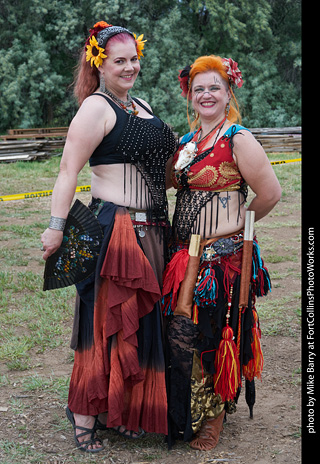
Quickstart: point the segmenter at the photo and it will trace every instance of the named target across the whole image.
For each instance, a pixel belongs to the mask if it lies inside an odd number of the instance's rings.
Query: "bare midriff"
[[[99,165],[91,167],[92,171],[91,180],[91,192],[93,197],[122,206],[130,207],[136,209],[146,209],[145,199],[146,185],[140,173],[135,166],[128,164],[114,164],[110,165]]]

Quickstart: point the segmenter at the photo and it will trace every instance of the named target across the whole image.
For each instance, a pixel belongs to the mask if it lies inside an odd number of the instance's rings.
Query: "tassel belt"
[[[243,244],[243,233],[241,232],[228,237],[225,237],[214,239],[211,243],[204,246],[200,261],[200,263],[205,262],[210,262],[218,260],[222,257],[229,255],[235,254],[242,248]]]
[[[224,237],[218,237],[206,240],[200,260],[200,264],[206,262],[219,261],[221,257],[224,257],[230,255],[235,254],[242,248],[243,244],[243,229],[239,233],[228,235]],[[182,249],[188,249],[189,247],[190,241],[179,241],[172,249],[172,253],[173,253]]]

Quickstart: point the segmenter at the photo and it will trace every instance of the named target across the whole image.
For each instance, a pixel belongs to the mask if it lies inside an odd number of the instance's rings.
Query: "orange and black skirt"
[[[75,357],[69,392],[68,407],[75,413],[86,415],[96,415],[104,412],[108,412],[107,427],[123,425],[129,430],[139,430],[139,426],[147,432],[167,434],[167,404],[160,301],[161,295],[161,279],[164,263],[165,227],[148,225],[142,237],[135,231],[128,209],[110,203],[97,201],[95,205],[98,219],[104,231],[104,237],[95,274],[77,285],[77,295],[76,312],[71,346],[75,351]]]

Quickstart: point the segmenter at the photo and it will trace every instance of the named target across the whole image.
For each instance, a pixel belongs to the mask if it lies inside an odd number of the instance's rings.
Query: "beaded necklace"
[[[209,135],[213,136],[217,131],[217,135],[213,145],[214,146],[221,131],[223,125],[226,120],[226,116],[222,121],[212,128],[205,136],[201,138],[202,132],[202,127],[200,127],[198,133],[196,134],[197,136],[197,145],[198,153],[202,148],[205,144]]]
[[[136,116],[138,113],[137,109],[136,111],[136,106],[131,96],[128,93],[128,99],[127,101],[123,101],[106,88],[102,91],[107,95],[125,111],[129,114],[132,114]],[[129,109],[129,106],[132,106],[133,110]]]

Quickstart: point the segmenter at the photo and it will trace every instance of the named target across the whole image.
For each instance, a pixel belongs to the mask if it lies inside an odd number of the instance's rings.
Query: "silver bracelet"
[[[49,228],[52,229],[62,231],[64,230],[66,222],[66,219],[57,217],[51,216],[49,224]]]

